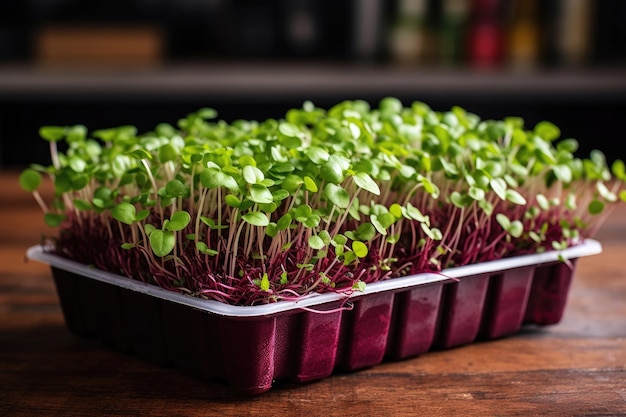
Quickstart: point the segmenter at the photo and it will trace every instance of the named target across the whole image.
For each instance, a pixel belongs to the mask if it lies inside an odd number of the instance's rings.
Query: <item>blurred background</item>
[[[16,167],[32,162],[48,163],[47,147],[37,134],[40,125],[86,124],[90,130],[133,123],[143,132],[164,121],[172,123],[200,107],[214,107],[225,120],[279,118],[291,107],[299,107],[307,99],[324,108],[346,99],[364,99],[375,105],[382,97],[394,95],[408,105],[414,100],[424,101],[436,110],[444,111],[457,104],[485,118],[523,117],[530,127],[542,120],[550,120],[561,128],[563,137],[575,137],[581,144],[581,156],[596,147],[604,150],[609,160],[623,157],[623,119],[626,112],[626,0],[158,0],[3,0],[0,4],[0,167]]]

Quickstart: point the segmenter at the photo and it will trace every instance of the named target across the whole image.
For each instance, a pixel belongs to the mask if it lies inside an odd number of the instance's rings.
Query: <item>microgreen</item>
[[[585,160],[575,156],[579,144],[573,139],[560,139],[560,129],[546,120],[528,129],[522,119],[483,120],[459,107],[441,113],[418,101],[406,106],[391,96],[375,107],[361,100],[341,102],[326,111],[307,100],[301,109],[290,109],[283,119],[226,122],[218,119],[216,110],[203,108],[179,120],[176,126],[160,123],[151,132],[139,133],[132,125],[90,132],[83,125],[42,127],[39,134],[50,146],[52,166],[33,166],[21,172],[19,184],[38,201],[48,225],[61,227],[54,250],[61,255],[170,289],[238,305],[265,303],[319,291],[363,291],[367,283],[409,274],[547,250],[561,250],[593,235],[614,204],[626,200],[626,167],[620,159],[609,168],[602,153],[594,150]],[[55,191],[53,202],[45,202],[37,190],[45,179],[52,179]],[[57,143],[65,141],[62,153]]]

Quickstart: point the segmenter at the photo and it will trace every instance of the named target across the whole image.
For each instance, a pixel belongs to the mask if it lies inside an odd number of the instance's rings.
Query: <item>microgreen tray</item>
[[[562,317],[577,258],[602,252],[601,244],[587,238],[582,244],[563,250],[521,256],[447,269],[439,273],[427,273],[368,284],[365,290],[348,297],[336,293],[313,294],[296,301],[286,301],[254,306],[235,306],[180,294],[83,265],[46,252],[42,246],[34,246],[27,251],[28,258],[50,264],[68,330],[80,336],[96,337],[117,350],[131,352],[165,366],[174,366],[180,370],[203,379],[224,381],[235,390],[248,394],[262,393],[270,389],[274,382],[284,380],[303,382],[329,377],[336,369],[352,371],[376,365],[385,360],[399,360],[419,355],[434,349],[446,349],[480,340],[494,339],[515,333],[525,324],[545,325],[558,323]]]

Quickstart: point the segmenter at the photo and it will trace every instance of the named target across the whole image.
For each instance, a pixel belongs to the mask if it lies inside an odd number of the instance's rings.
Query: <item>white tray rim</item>
[[[29,247],[26,253],[27,258],[72,273],[130,290],[216,314],[236,318],[259,317],[295,310],[305,309],[310,310],[323,304],[384,292],[405,290],[422,285],[457,279],[465,277],[495,273],[518,268],[555,262],[565,259],[573,259],[602,253],[602,245],[594,239],[586,239],[579,244],[559,251],[548,251],[541,253],[524,255],[447,269],[437,273],[423,273],[367,284],[365,291],[348,294],[334,293],[311,294],[303,297],[296,301],[281,301],[269,304],[250,306],[235,306],[212,300],[207,300],[167,290],[160,287],[94,268],[47,252],[42,244]]]

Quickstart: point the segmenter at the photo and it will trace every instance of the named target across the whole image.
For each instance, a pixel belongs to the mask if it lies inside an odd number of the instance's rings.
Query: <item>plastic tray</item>
[[[385,360],[398,360],[418,355],[434,349],[446,349],[480,340],[499,338],[516,332],[526,323],[541,325],[555,324],[561,320],[576,262],[579,257],[601,253],[602,247],[596,240],[587,239],[581,244],[562,251],[521,256],[444,270],[441,274],[426,273],[369,284],[364,292],[353,294],[346,303],[345,296],[333,293],[315,294],[293,302],[284,301],[260,306],[232,306],[175,293],[158,287],[92,268],[46,252],[42,246],[34,246],[27,251],[28,258],[50,264],[67,327],[73,333],[84,337],[95,336],[117,350],[130,352],[163,365],[172,366],[203,379],[224,381],[240,392],[251,394],[268,391],[278,379],[304,382],[329,377],[336,368],[351,371],[376,365]],[[561,256],[569,260],[566,264],[559,260]]]

